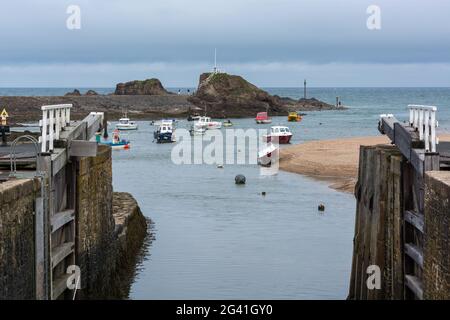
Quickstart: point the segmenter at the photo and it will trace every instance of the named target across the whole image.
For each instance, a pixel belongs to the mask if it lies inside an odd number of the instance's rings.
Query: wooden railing
[[[408,105],[410,113],[409,118],[409,122],[410,126],[414,128],[419,134],[419,139],[425,143],[425,152],[436,152],[436,146],[438,142],[436,135],[436,129],[438,125],[436,118],[436,113],[437,109],[435,106],[413,105]]]
[[[72,104],[63,104],[59,105],[50,105],[41,107],[42,113],[42,120],[40,121],[41,131],[42,133],[39,141],[41,144],[41,152],[52,152],[54,149],[54,140],[58,140],[60,138],[60,134],[66,127],[70,125],[70,109],[72,108]]]

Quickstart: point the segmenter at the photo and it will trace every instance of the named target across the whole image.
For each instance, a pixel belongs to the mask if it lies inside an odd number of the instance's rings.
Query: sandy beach
[[[288,147],[281,150],[280,157],[280,169],[286,171],[305,175],[317,179],[329,182],[332,188],[340,191],[353,193],[357,178],[359,159],[359,151],[361,144],[366,146],[391,143],[386,136],[379,136],[348,138],[332,140],[326,140],[312,141]],[[439,135],[440,141],[450,141],[450,135]]]

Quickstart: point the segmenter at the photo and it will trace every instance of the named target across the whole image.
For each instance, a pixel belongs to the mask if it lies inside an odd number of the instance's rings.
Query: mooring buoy
[[[246,182],[246,177],[244,175],[240,174],[236,176],[235,179],[235,184],[245,184]]]

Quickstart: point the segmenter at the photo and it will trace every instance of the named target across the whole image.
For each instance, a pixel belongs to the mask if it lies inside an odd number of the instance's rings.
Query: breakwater
[[[103,115],[95,112],[82,121],[70,121],[70,115],[63,119],[53,116],[63,114],[70,106],[43,106],[44,115],[43,126],[50,123],[43,131],[51,131],[49,136],[43,135],[41,144],[29,137],[31,142],[22,145],[9,173],[9,177],[0,184],[1,213],[0,218],[0,299],[36,299],[127,298],[130,278],[139,252],[147,235],[147,221],[143,216],[136,202],[130,194],[114,193],[112,185],[112,167],[111,148],[87,141],[99,129]]]
[[[448,166],[450,145],[446,142],[436,145],[434,107],[412,106],[410,123],[401,123],[391,115],[383,115],[380,121],[380,131],[388,136],[394,145],[362,146],[360,152],[358,180],[355,190],[355,195],[357,202],[353,258],[349,294],[348,299],[450,299],[450,283],[448,279],[448,253],[450,246],[448,235],[450,228],[448,220],[448,199],[450,195],[450,172]],[[424,112],[421,116],[416,114]]]

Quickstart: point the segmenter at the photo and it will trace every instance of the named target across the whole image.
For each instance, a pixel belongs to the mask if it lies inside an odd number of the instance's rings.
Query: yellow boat
[[[290,112],[288,116],[288,121],[291,122],[299,122],[303,119],[302,118],[297,112]]]

